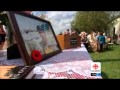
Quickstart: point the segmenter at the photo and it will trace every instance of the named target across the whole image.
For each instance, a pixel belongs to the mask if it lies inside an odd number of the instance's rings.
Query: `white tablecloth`
[[[87,51],[83,44],[82,43],[81,47],[76,48],[72,49],[63,50],[63,52],[57,55],[52,57],[53,58],[49,58],[48,60],[41,62],[43,63],[47,63],[50,62],[48,63],[61,62],[68,61],[68,60],[69,59],[70,59],[69,62],[71,60],[75,60],[76,59],[81,60],[92,60]],[[20,58],[21,59],[17,59],[7,60],[7,51],[5,50],[1,51],[0,52],[0,65],[3,66],[15,65],[16,66],[21,66],[25,65],[22,59]],[[64,58],[62,61],[61,58]],[[75,51],[77,52],[72,52]],[[74,59],[71,58],[76,58]]]
[[[7,60],[7,51],[5,50],[1,51],[0,52],[0,66],[15,66],[13,65],[18,66],[24,66],[26,64],[24,64],[22,59],[21,58],[19,59],[15,59]]]
[[[53,58],[49,58],[49,59],[38,64],[36,66],[26,78],[27,79],[31,78],[32,77],[34,73],[40,74],[41,72],[43,75],[43,77],[42,78],[38,75],[37,74],[36,79],[55,79],[65,78],[82,79],[95,79],[97,78],[102,79],[102,77],[101,76],[97,77],[99,76],[91,76],[91,62],[93,62],[88,52],[84,46],[83,44],[82,46],[77,48],[71,49],[63,50],[63,52],[57,55],[52,57]]]
[[[37,64],[35,67],[29,74],[26,78],[27,79],[31,78],[32,77],[34,73],[42,73],[43,75],[43,77],[36,76],[36,78],[43,79],[61,78],[67,78],[84,79],[94,79],[99,78],[101,79],[102,77],[95,76],[91,76],[91,62],[93,62],[87,50],[86,49],[82,43],[81,47],[70,49],[63,50],[62,53],[60,53],[42,62]],[[23,66],[24,64],[22,59],[11,60],[7,60],[7,55],[6,51],[1,51],[3,52],[0,52],[4,57],[0,57],[0,65],[4,66],[11,65],[19,66]]]

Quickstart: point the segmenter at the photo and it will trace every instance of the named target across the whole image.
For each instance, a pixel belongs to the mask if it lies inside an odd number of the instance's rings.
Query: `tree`
[[[7,16],[5,11],[0,11],[0,20],[1,24],[5,25],[6,27],[7,24],[6,19],[7,21]]]
[[[71,24],[72,28],[78,31],[84,31],[88,32],[95,31],[102,31],[106,32],[108,29],[109,31],[109,29],[113,24],[113,22],[112,22],[115,18],[116,17],[120,16],[120,13],[116,15],[115,16],[113,12],[111,13],[112,12],[100,11],[80,11],[76,13],[75,16],[75,17]]]

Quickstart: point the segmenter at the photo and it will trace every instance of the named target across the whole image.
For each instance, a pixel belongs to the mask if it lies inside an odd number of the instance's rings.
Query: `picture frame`
[[[22,58],[26,66],[27,65],[33,65],[45,60],[53,56],[62,52],[62,49],[61,49],[55,34],[52,26],[50,22],[50,21],[45,20],[33,15],[27,14],[21,11],[7,11],[7,15],[11,26],[12,28],[13,33],[15,37],[17,44],[19,50]]]

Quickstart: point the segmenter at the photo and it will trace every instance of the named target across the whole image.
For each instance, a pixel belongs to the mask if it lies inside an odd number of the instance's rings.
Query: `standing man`
[[[98,39],[98,40],[100,44],[100,51],[103,51],[103,46],[104,46],[106,42],[105,41],[105,35],[104,37],[102,32],[100,32],[100,34],[97,39]]]

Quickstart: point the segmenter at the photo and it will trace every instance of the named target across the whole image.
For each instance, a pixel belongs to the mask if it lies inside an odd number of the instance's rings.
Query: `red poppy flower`
[[[33,50],[31,54],[33,60],[37,61],[41,61],[43,57],[42,58],[42,53],[41,55],[40,51],[36,50]]]

